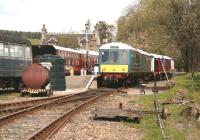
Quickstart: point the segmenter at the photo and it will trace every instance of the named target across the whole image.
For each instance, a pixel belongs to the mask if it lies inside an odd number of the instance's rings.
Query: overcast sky
[[[46,24],[46,29],[47,27],[48,32],[67,32],[84,30],[85,29],[84,25],[89,18],[93,26],[99,21],[104,21],[110,24],[114,24],[117,20],[122,14],[125,9],[130,5],[137,4],[139,0],[0,0],[0,29],[6,30],[29,31],[33,31],[40,32],[41,28],[42,28],[42,24]]]

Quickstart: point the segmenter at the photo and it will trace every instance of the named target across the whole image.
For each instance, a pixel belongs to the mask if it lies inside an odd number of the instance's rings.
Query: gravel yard
[[[119,107],[119,103],[122,103],[124,109],[138,109],[142,107],[140,105],[135,103],[140,97],[140,96],[144,96],[144,95],[140,95],[140,89],[136,87],[134,88],[129,88],[122,91],[127,91],[127,95],[126,93],[118,93],[105,97],[91,106],[88,107],[83,111],[72,119],[70,123],[66,124],[62,130],[56,135],[52,138],[50,139],[55,140],[97,140],[130,140],[134,139],[135,140],[141,139],[143,138],[143,134],[142,130],[134,128],[129,127],[125,122],[119,122],[105,121],[93,120],[94,115],[93,112],[96,108],[102,108],[106,109],[117,108]],[[29,100],[41,98],[46,98],[44,97],[21,97],[17,95],[10,96],[1,98],[0,99],[0,103],[5,103],[12,102]],[[54,96],[57,96],[65,94],[72,94],[80,92],[86,90],[84,89],[71,89],[61,92],[55,92]],[[151,88],[147,88],[146,90],[145,88],[145,95],[148,95],[152,94],[152,92]],[[161,81],[156,85],[165,85],[165,81]],[[153,85],[152,81],[149,85]],[[160,94],[163,91],[159,91]],[[130,103],[129,101],[134,101]]]
[[[66,125],[57,135],[52,138],[54,140],[70,140],[68,139],[75,140],[103,140],[130,140],[132,139],[137,140],[142,138],[142,131],[138,129],[129,127],[126,123],[122,122],[101,121],[97,120],[93,120],[94,115],[92,113],[95,109],[96,108],[100,107],[105,109],[108,108],[118,108],[120,101],[123,105],[123,108],[137,108],[137,105],[133,104],[129,104],[128,101],[131,99],[135,99],[134,94],[129,94],[130,90],[127,95],[123,95],[123,93],[116,93],[115,95],[111,95],[108,97],[103,98],[102,100],[97,102],[91,106],[87,108],[82,112],[74,117],[71,121],[71,122]]]

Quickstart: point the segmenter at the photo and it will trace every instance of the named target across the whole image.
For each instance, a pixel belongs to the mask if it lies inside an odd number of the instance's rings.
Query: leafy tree
[[[77,37],[77,35],[75,34],[59,34],[61,35],[57,35],[57,41],[58,41],[60,46],[62,46],[75,49],[78,48],[79,48]]]
[[[199,55],[199,41],[200,35],[199,37],[200,17],[200,2],[196,0],[171,0],[167,1],[161,0],[159,6],[163,8],[163,10],[159,12],[159,11],[155,9],[159,14],[161,15],[157,16],[160,27],[164,28],[165,34],[165,35],[169,36],[171,40],[173,40],[176,44],[177,49],[179,50],[181,55],[182,61],[184,65],[184,70],[187,72],[192,72],[192,76],[196,70],[197,72],[197,68],[196,68],[199,64],[200,57],[198,57]],[[154,4],[157,5],[157,3]]]
[[[110,25],[108,24],[104,21],[100,21],[96,23],[95,27],[94,27],[96,31],[98,31],[100,39],[100,43],[103,44],[109,42],[111,42],[113,39],[113,33],[115,29],[114,25]]]
[[[200,48],[199,42],[200,12],[200,1],[196,0],[140,0],[140,4],[138,6],[132,7],[128,10],[127,14],[120,17],[118,21],[118,28],[117,39],[131,44],[136,47],[144,49],[151,52],[163,54],[168,55],[174,58],[179,66],[182,65],[185,71],[194,73],[194,72],[199,70],[199,63],[200,59],[199,52]]]
[[[41,33],[39,32],[29,32],[15,31],[4,30],[0,30],[0,34],[2,34],[16,37],[30,39],[40,39],[41,37]]]

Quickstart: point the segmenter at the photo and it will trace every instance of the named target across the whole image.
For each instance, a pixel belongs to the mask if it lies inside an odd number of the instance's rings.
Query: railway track
[[[62,95],[64,96],[49,97],[41,99],[32,100],[19,102],[8,103],[0,104],[0,117],[4,116],[2,115],[7,115],[18,111],[21,110],[31,107],[35,105],[36,105],[47,102],[47,101],[51,101],[65,97],[70,96],[72,95]]]
[[[37,105],[33,105],[33,106],[5,116],[1,118],[0,119],[0,139],[36,139],[40,140],[42,139],[46,139],[50,137],[54,134],[68,121],[77,113],[82,110],[85,106],[90,104],[101,97],[102,97],[111,93],[115,92],[115,90],[93,90],[86,92],[73,95],[74,96],[60,98]]]

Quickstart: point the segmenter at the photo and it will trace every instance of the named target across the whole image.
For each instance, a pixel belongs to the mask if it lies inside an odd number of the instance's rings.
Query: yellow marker
[[[127,73],[128,71],[128,65],[100,65],[101,68],[100,69],[101,72],[110,72],[113,73],[111,72],[123,73]]]

